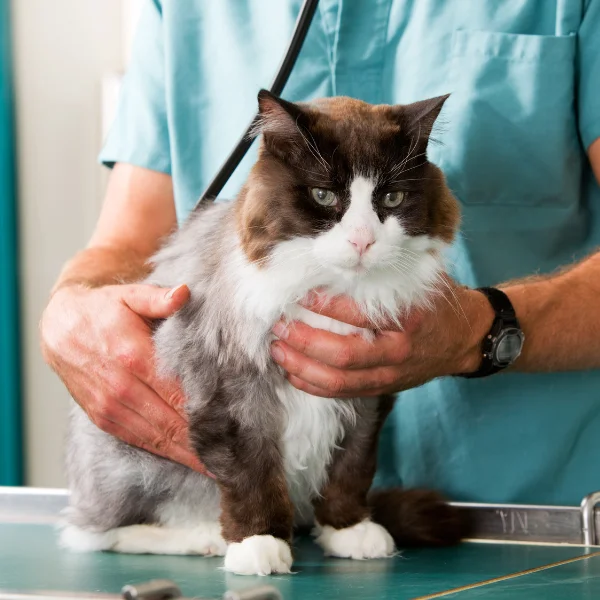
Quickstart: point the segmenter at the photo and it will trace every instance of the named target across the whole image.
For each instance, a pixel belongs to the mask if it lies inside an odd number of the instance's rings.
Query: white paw
[[[221,528],[219,522],[204,522],[190,528],[170,528],[148,525],[134,525],[115,530],[117,537],[116,542],[111,549],[116,552],[140,554],[160,554],[218,556],[222,556],[226,553],[227,545],[221,534]]]
[[[326,555],[360,560],[387,557],[392,556],[395,551],[395,545],[393,539],[384,527],[369,520],[366,520],[351,527],[340,529],[335,529],[330,526],[317,526],[314,532],[317,536],[316,541],[323,549]]]
[[[116,535],[115,530],[104,532],[96,532],[81,529],[73,525],[62,526],[59,536],[59,545],[64,548],[78,552],[92,552],[110,549],[114,544],[116,540]]]
[[[110,530],[106,532],[96,532],[83,530],[71,525],[64,527],[60,535],[60,545],[75,551],[85,552],[107,550],[124,553],[133,554],[201,555],[206,556],[224,556],[228,547],[221,534],[221,525],[217,522],[204,522],[188,528],[172,528],[153,525],[134,525]]]
[[[243,575],[268,575],[272,573],[290,573],[292,562],[292,555],[289,545],[284,541],[269,535],[257,535],[245,539],[240,543],[231,543],[228,547],[224,562],[224,570]]]
[[[221,534],[221,524],[216,522],[203,523],[189,531],[190,554],[196,554],[208,556],[225,556],[228,546]]]

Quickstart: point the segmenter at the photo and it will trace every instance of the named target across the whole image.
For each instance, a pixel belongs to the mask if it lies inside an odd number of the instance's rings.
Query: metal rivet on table
[[[282,600],[282,596],[278,590],[270,586],[259,586],[261,587],[250,588],[232,591],[227,591],[223,596],[223,600]]]
[[[122,597],[126,600],[165,600],[179,598],[182,594],[178,586],[172,581],[164,579],[162,580],[153,580],[143,583],[124,586],[121,591]]]

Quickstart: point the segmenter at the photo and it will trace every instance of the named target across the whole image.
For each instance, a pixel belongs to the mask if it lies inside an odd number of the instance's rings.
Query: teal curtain
[[[17,235],[15,184],[15,159],[13,125],[9,0],[0,0],[0,485],[18,485],[22,483],[23,464],[22,455],[22,434],[19,359],[20,355],[18,301]]]

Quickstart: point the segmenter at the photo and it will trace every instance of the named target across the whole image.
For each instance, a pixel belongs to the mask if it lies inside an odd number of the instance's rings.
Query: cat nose
[[[362,255],[374,244],[375,240],[373,235],[369,232],[362,231],[354,233],[349,236],[348,240],[355,248],[360,255]]]

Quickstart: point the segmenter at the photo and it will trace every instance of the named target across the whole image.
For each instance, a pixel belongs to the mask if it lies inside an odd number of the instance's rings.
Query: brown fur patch
[[[430,178],[427,183],[427,196],[431,199],[428,212],[428,219],[429,235],[440,239],[447,243],[452,243],[460,224],[460,209],[457,201],[448,187],[444,176],[441,170],[434,165],[430,164],[428,168],[430,174]]]
[[[248,537],[255,535],[271,535],[291,543],[293,524],[293,507],[288,495],[287,485],[283,473],[275,472],[260,485],[238,487],[229,483],[219,485],[221,493],[221,521],[223,538],[229,542],[239,542]]]
[[[356,427],[349,431],[336,451],[329,469],[327,483],[321,491],[321,495],[314,503],[316,520],[322,525],[329,525],[337,529],[349,527],[358,523],[370,516],[370,509],[367,502],[367,497],[376,470],[379,433],[387,416],[393,407],[394,399],[391,395],[380,398],[377,410],[370,414],[359,414]]]
[[[442,496],[434,491],[415,489],[408,490],[396,489],[376,491],[369,495],[369,504],[372,510],[372,517],[374,521],[384,526],[392,536],[399,547],[426,546],[447,546],[456,544],[469,533],[468,523],[463,514],[460,510],[448,504]]]
[[[277,412],[278,399],[270,394],[268,386],[261,386],[258,372],[253,369],[246,372],[237,371],[231,372],[222,384],[217,383],[212,399],[190,414],[190,433],[192,445],[206,466],[216,477],[221,493],[221,521],[223,538],[229,542],[239,542],[243,539],[255,535],[271,535],[291,542],[294,509],[289,497],[281,452],[279,446],[278,422],[270,417]],[[265,414],[245,423],[231,413],[232,398],[237,398],[240,393],[239,383],[244,377],[255,381],[256,398],[250,396],[245,402],[260,398]],[[207,362],[200,368],[211,369]],[[252,394],[246,388],[245,394]]]

